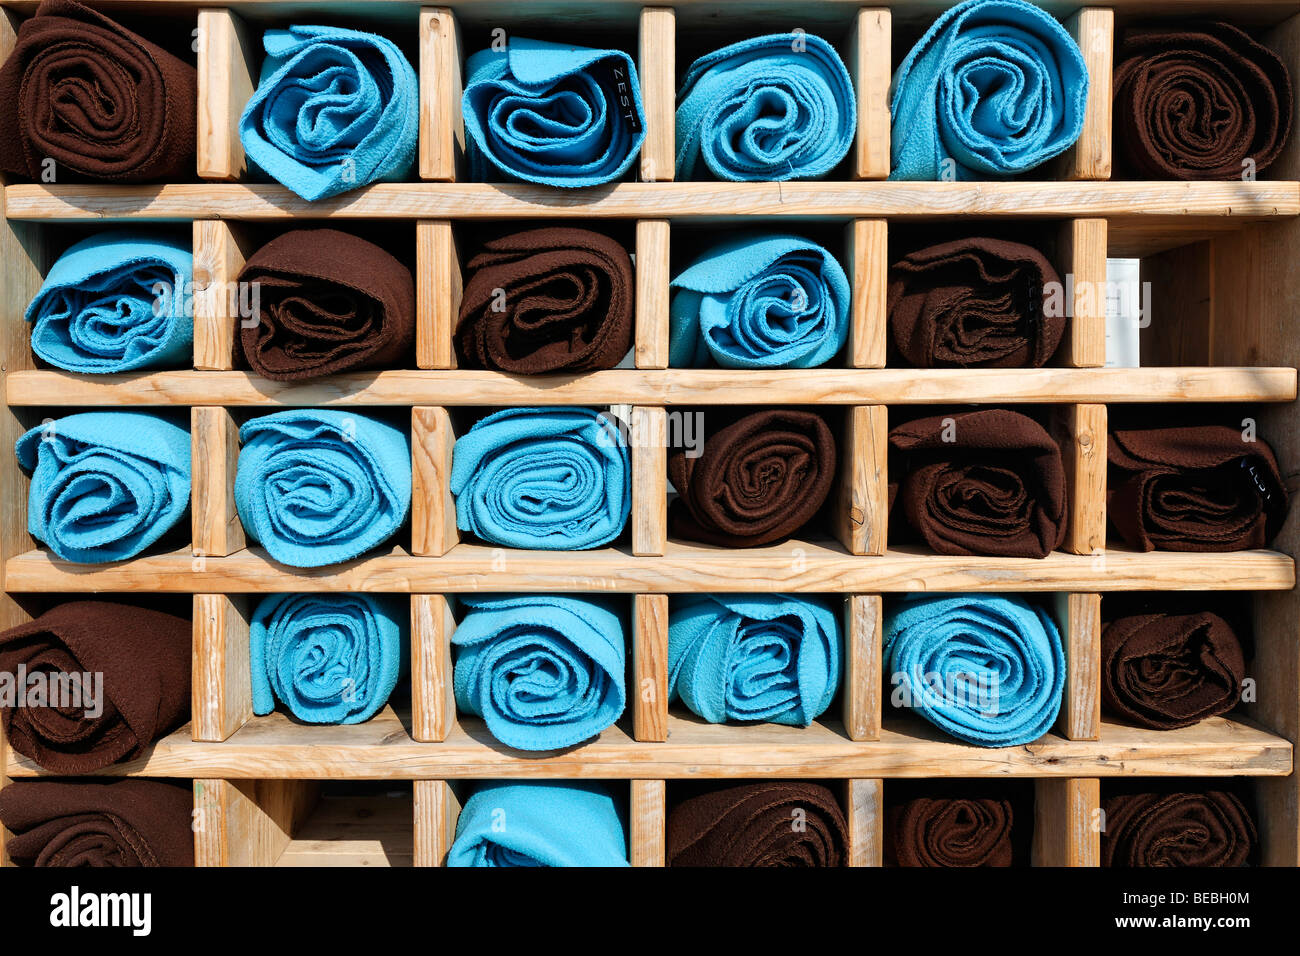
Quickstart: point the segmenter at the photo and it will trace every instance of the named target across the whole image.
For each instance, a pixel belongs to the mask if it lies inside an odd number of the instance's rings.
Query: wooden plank
[[[982,403],[997,395],[999,402],[1024,404],[1194,402],[1291,402],[1297,397],[1295,367],[1179,367],[1175,368],[1020,369],[942,369],[678,370],[616,369],[569,376],[516,376],[478,370],[400,370],[346,374],[297,383],[274,382],[243,372],[170,372],[85,376],[42,370],[24,370],[7,376],[5,387],[10,406],[133,406],[200,405],[249,406],[438,405],[452,407],[492,405],[607,405],[613,400],[638,405],[884,405]]]
[[[639,220],[636,225],[636,281],[634,362],[637,369],[667,369],[669,364],[670,322],[670,223],[666,220]]]
[[[883,405],[866,405],[846,409],[844,428],[839,448],[840,472],[831,503],[832,526],[836,537],[849,553],[861,555],[881,555],[886,549],[889,494],[887,475],[888,437],[888,408]]]
[[[641,89],[642,103],[646,119],[646,136],[640,154],[640,179],[645,182],[672,181],[675,174],[675,107],[676,85],[675,48],[676,27],[675,12],[671,7],[644,7],[640,12],[637,65]]]
[[[1143,284],[1150,283],[1148,328],[1139,330],[1140,360],[1143,366],[1211,366],[1211,347],[1215,337],[1214,313],[1215,309],[1213,256],[1214,242],[1203,241],[1180,246],[1141,259],[1140,278]]]
[[[1065,26],[1080,47],[1088,71],[1089,89],[1082,133],[1073,147],[1063,156],[1059,169],[1060,178],[1071,180],[1108,180],[1111,174],[1112,138],[1112,86],[1115,14],[1113,8],[1083,7],[1066,21]]]
[[[640,556],[664,555],[667,544],[667,473],[668,431],[667,410],[661,407],[637,407],[632,410],[631,435],[632,493],[632,554]]]
[[[195,865],[207,867],[270,866],[275,864],[289,844],[294,831],[306,818],[319,792],[315,783],[282,779],[256,779],[237,782],[213,778],[195,778],[194,783],[195,805]]]
[[[193,365],[194,369],[227,371],[234,368],[234,349],[237,330],[244,321],[258,322],[252,290],[240,290],[238,277],[252,251],[252,245],[238,225],[213,219],[194,221],[192,247],[194,263],[193,285],[194,340]]]
[[[445,780],[415,780],[414,785],[414,865],[420,867],[445,866],[447,855],[454,841],[460,806],[455,794]]]
[[[247,164],[238,129],[240,117],[256,88],[258,71],[256,60],[259,53],[240,17],[230,9],[199,9],[196,34],[198,82],[197,146],[196,164],[198,176],[202,179],[235,181],[245,173]]]
[[[856,219],[846,227],[848,255],[851,264],[852,302],[852,322],[848,363],[855,368],[884,368],[886,364],[888,329],[887,296],[888,267],[887,221],[882,219]]]
[[[1300,62],[1300,14],[1296,13],[1294,7],[1286,7],[1285,11],[1287,18],[1264,35],[1263,42],[1280,56],[1287,65]],[[1300,144],[1294,136],[1289,138],[1277,160],[1264,173],[1269,179],[1284,180],[1300,180]]]
[[[253,717],[250,660],[249,618],[250,602],[246,597],[220,594],[195,594],[193,600],[192,714],[191,729],[193,740],[217,742],[226,740]]]
[[[462,301],[463,279],[458,249],[451,222],[447,220],[420,220],[416,225],[417,257],[416,288],[416,364],[419,369],[454,369],[457,364],[454,342],[454,334]]]
[[[192,463],[191,524],[192,551],[197,561],[201,562],[209,557],[223,557],[245,548],[246,540],[235,502],[234,485],[239,453],[239,428],[226,408],[211,406],[193,406],[191,410],[191,447]]]
[[[884,781],[880,779],[850,779],[845,782],[845,808],[848,825],[848,854],[847,865],[851,867],[883,867],[883,835],[884,817],[883,794]]]
[[[450,417],[446,409],[441,407],[414,406],[411,411],[412,485],[411,529],[412,535],[412,554],[439,557],[454,547],[459,540],[455,499],[449,487],[455,438]]]
[[[666,780],[631,780],[630,835],[630,862],[633,867],[664,867],[666,856]]]
[[[1099,827],[1100,783],[1097,778],[1084,779],[1039,779],[1035,784],[1034,838],[1032,854],[1034,866],[1096,867],[1100,865],[1100,831]]]
[[[414,828],[412,824],[412,800],[404,795],[385,794],[363,795],[324,796],[273,865],[280,867],[406,867],[414,865]]]
[[[858,180],[882,180],[888,177],[891,166],[891,117],[889,109],[892,65],[891,46],[891,11],[883,7],[864,7],[858,11],[849,40],[846,64],[854,81],[857,104],[857,134],[853,156],[853,177]]]
[[[450,642],[456,624],[449,601],[441,594],[414,594],[411,598],[411,644],[412,736],[415,741],[442,742],[456,722],[456,715]]]
[[[1059,260],[1073,278],[1073,298],[1068,304],[1067,332],[1062,346],[1061,363],[1073,367],[1100,367],[1105,365],[1105,334],[1107,295],[1107,221],[1103,219],[1075,219],[1067,222],[1061,227],[1059,245]]]
[[[1100,594],[1094,593],[1057,594],[1055,618],[1061,630],[1065,646],[1066,676],[1061,709],[1056,725],[1056,733],[1073,740],[1097,740],[1101,726],[1100,685],[1100,635],[1101,631]]]
[[[842,696],[842,718],[848,738],[855,741],[879,740],[881,729],[883,677],[882,670],[882,598],[877,594],[849,595],[845,602],[845,660]]]
[[[421,179],[451,182],[456,180],[458,170],[463,160],[465,137],[461,111],[462,89],[462,63],[460,33],[455,12],[447,6],[421,8],[419,24],[420,62],[419,145],[418,166]]]
[[[1062,550],[1077,555],[1092,555],[1103,567],[1108,557],[1106,550],[1107,408],[1101,404],[1067,405],[1057,410],[1052,428],[1061,450],[1067,489],[1068,526]]]
[[[643,742],[666,741],[668,731],[668,654],[669,600],[666,594],[638,594],[634,597],[632,627],[633,677],[632,686],[634,739]]]

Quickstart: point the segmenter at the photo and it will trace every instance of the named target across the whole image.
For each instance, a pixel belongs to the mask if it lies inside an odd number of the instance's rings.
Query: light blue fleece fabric
[[[295,718],[311,724],[353,724],[368,720],[384,706],[400,677],[409,669],[409,609],[406,601],[391,597],[360,594],[273,594],[261,600],[250,620],[250,662],[254,714],[272,713],[279,698]]]
[[[802,33],[783,33],[761,36],[727,46],[699,58],[690,66],[677,97],[676,125],[676,177],[680,180],[704,177],[701,162],[713,178],[735,181],[777,181],[820,178],[828,174],[845,156],[853,143],[856,127],[856,108],[852,80],[834,48],[819,36]]]
[[[374,182],[404,180],[414,164],[418,137],[419,85],[416,73],[394,42],[369,33],[327,26],[294,26],[266,31],[262,39],[266,54],[258,86],[240,118],[239,133],[249,160],[257,167],[309,202],[337,195]]]
[[[1077,44],[1051,15],[1025,0],[967,0],[944,13],[910,52],[893,77],[891,179],[931,181],[946,178],[972,180],[1009,177],[1032,169],[1067,150],[1081,134],[1088,91],[1087,68]],[[952,176],[945,176],[944,160],[953,159]]]
[[[456,705],[461,711],[483,717],[492,736],[509,747],[529,751],[556,750],[590,739],[614,723],[624,710],[626,645],[624,622],[610,601],[599,597],[573,598],[550,595],[514,595],[483,597],[461,595],[460,601],[470,609],[450,639],[456,651],[453,678]]]
[[[80,564],[117,561],[135,557],[173,527],[187,511],[190,494],[191,462],[189,430],[164,416],[137,412],[107,411],[75,414],[32,428],[18,439],[15,448],[19,464],[32,474],[28,500],[28,531],[62,559]]]
[[[805,727],[828,708],[839,685],[841,666],[841,635],[838,615],[822,600],[784,595],[716,595],[702,594],[673,599],[669,623],[668,670],[670,702],[679,699],[694,713],[715,724],[729,720],[761,721]]]
[[[690,265],[670,283],[675,290],[670,309],[670,367],[701,367],[713,362],[724,368],[813,368],[824,364],[837,354],[847,339],[850,321],[850,285],[841,265],[825,248],[799,237],[781,234],[764,236],[737,236],[720,243]]]
[[[466,801],[458,820],[455,838],[445,864],[450,867],[628,867],[626,811],[607,784],[538,781],[526,783],[507,782],[484,784]]]
[[[334,410],[293,409],[253,419],[240,428],[241,447],[234,489],[238,513],[247,534],[262,545],[274,560],[293,567],[317,567],[350,560],[390,538],[405,521],[410,508],[412,484],[410,444],[406,434],[390,424],[356,414]]]
[[[450,485],[456,501],[458,527],[490,543],[528,549],[561,550],[589,549],[609,543],[621,533],[631,511],[631,462],[625,438],[608,417],[586,408],[513,408],[484,417],[455,442]]]
[[[512,37],[503,50],[486,49],[473,54],[466,63],[467,78],[461,108],[468,137],[466,147],[473,180],[484,181],[496,175],[515,180],[561,187],[585,187],[617,180],[628,170],[644,142],[646,125],[635,64],[625,52]]]
[[[1047,612],[1018,598],[967,595],[942,597],[911,595],[887,612],[884,627],[884,660],[893,695],[955,738],[974,744],[996,748],[1034,742],[1051,728],[1058,716],[1064,684],[1065,668],[1060,633]]]
[[[36,296],[29,303],[24,318],[33,325],[31,343],[36,356],[59,368],[80,373],[112,373],[149,368],[189,368],[192,363],[193,321],[191,298],[193,263],[189,242],[145,232],[118,230],[101,233],[73,245],[53,264]]]

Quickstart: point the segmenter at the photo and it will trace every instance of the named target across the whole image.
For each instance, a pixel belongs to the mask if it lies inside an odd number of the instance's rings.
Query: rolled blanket
[[[887,865],[905,867],[1011,867],[1014,861],[1012,837],[1013,807],[1009,799],[989,797],[956,797],[946,798],[918,797],[891,807],[887,813],[885,827],[885,856]]]
[[[602,413],[583,408],[511,408],[484,417],[455,442],[450,484],[456,503],[458,527],[490,543],[519,548],[551,550],[589,549],[610,543],[621,534],[631,512],[631,463],[627,444],[618,428]]]
[[[773,782],[742,785],[714,791],[681,802],[668,816],[666,827],[666,863],[672,867],[843,867],[847,849],[847,824],[835,796],[823,785],[798,782]]]
[[[368,720],[385,705],[398,680],[409,668],[409,615],[406,603],[395,598],[357,594],[274,594],[260,601],[250,620],[250,659],[254,714],[271,714],[278,698],[295,718],[311,724],[354,724]]]
[[[450,867],[628,867],[626,812],[604,784],[536,781],[525,783],[494,783],[483,785],[466,801],[458,820],[455,838],[445,864]]]
[[[144,608],[104,601],[86,600],[63,603],[29,622],[0,633],[0,673],[12,681],[13,696],[5,694],[0,680],[0,718],[5,736],[14,749],[54,773],[74,775],[93,772],[116,762],[140,757],[150,744],[185,722],[190,716],[191,657],[191,625],[188,619]]]
[[[1101,637],[1102,701],[1107,710],[1137,725],[1159,729],[1184,727],[1232,710],[1239,701],[1246,672],[1242,647],[1228,622],[1215,613],[1201,612],[1190,614],[1144,614],[1125,617],[1107,623]]]
[[[1108,867],[1241,867],[1251,861],[1257,843],[1256,828],[1249,811],[1236,795],[1222,791],[1208,791],[1203,793],[1177,792],[1130,793],[1112,796],[1102,801],[1105,822],[1101,840],[1101,865]]]
[[[415,339],[415,284],[410,270],[382,248],[356,236],[326,228],[308,228],[285,232],[259,249],[242,268],[237,281],[257,290],[256,324],[242,324],[236,339],[236,359],[262,376],[277,381],[297,381],[354,369],[391,367],[407,360]]]
[[[1063,287],[1058,273],[1040,252],[1024,244],[988,238],[969,238],[940,244],[913,252],[890,266],[887,305],[892,344],[906,361],[917,368],[962,367],[1042,367],[1056,351],[1065,330],[1065,309],[1047,308],[1046,298]]]
[[[1261,439],[1246,442],[1241,431],[1226,426],[1188,426],[1111,432],[1108,448],[1110,471],[1107,510],[1110,520],[1126,544],[1140,550],[1219,552],[1265,547],[1279,531],[1287,513],[1288,494],[1271,447]]]
[[[622,360],[632,343],[634,284],[631,258],[619,243],[605,235],[583,229],[552,227],[518,232],[491,240],[469,261],[455,337],[458,354],[464,365],[520,374],[587,371],[613,368]]]
[[[910,708],[953,737],[979,746],[1002,747],[1031,743],[1048,732],[1058,717],[1066,669],[1059,629],[1045,611],[1018,598],[985,596],[928,597],[913,595],[899,602],[885,615],[883,652],[896,706]]]
[[[1021,413],[1000,409],[983,410],[922,419],[896,426],[890,433],[890,447],[902,457],[897,497],[908,522],[928,547],[941,554],[1044,558],[1062,543],[1066,528],[1066,485],[1060,449],[1041,425]]]
[[[836,473],[836,445],[828,425],[819,415],[804,410],[774,410],[747,413],[709,435],[699,457],[689,457],[687,447],[669,451],[668,474],[679,495],[669,513],[674,536],[726,547],[756,547],[789,537],[809,522],[825,502]]]
[[[13,833],[5,848],[18,866],[63,867],[186,867],[194,865],[193,798],[189,785],[124,777],[116,780],[71,782],[39,780],[14,781],[0,792],[0,824]]]
[[[698,259],[671,282],[675,291],[670,308],[671,336],[669,362],[671,367],[698,367],[714,363],[725,368],[811,368],[825,364],[845,346],[850,322],[850,285],[842,267],[827,250],[816,244],[790,235],[745,236],[728,239]]]
[[[670,702],[680,698],[692,712],[715,724],[730,720],[761,721],[805,727],[826,710],[838,689],[841,666],[841,638],[838,615],[825,601],[784,595],[701,595],[689,595],[673,602],[669,622],[668,675]]]
[[[892,180],[978,179],[1008,177],[1030,170],[1067,150],[1081,135],[1089,85],[1086,65],[1076,42],[1049,13],[1023,0],[967,0],[941,15],[907,56],[892,78]]]
[[[0,170],[34,179],[64,181],[63,170],[93,180],[123,183],[186,180],[194,178],[197,108],[197,75],[194,67],[94,10],[72,0],[43,0],[34,16],[21,23],[13,50],[0,69]]]
[[[295,567],[317,567],[349,560],[390,538],[407,519],[411,502],[412,480],[410,445],[406,433],[382,421],[334,410],[294,409],[252,419],[240,428],[241,443],[234,490],[238,513],[247,534],[262,545],[274,560]]]
[[[162,416],[137,412],[109,411],[74,414],[33,428],[20,437],[15,447],[19,465],[32,473],[28,499],[28,531],[66,562],[89,563],[123,560],[136,556],[170,530],[188,510],[191,472],[190,436],[187,429]]]
[[[548,595],[482,597],[461,595],[460,600],[470,609],[450,639],[456,651],[453,679],[456,704],[461,711],[483,717],[492,736],[507,746],[526,751],[556,750],[588,740],[616,722],[625,707],[625,625],[612,604],[597,596],[580,599]]]
[[[1188,29],[1150,28],[1126,31],[1117,50],[1114,80],[1115,148],[1119,165],[1136,179],[1235,180],[1265,169],[1275,161],[1288,140],[1292,119],[1292,85],[1284,59],[1228,23],[1211,22]]]
[[[603,184],[620,178],[629,168],[644,142],[646,125],[636,68],[630,56],[622,52],[512,37],[503,51],[491,48],[474,53],[467,61],[462,106],[472,178],[483,182],[495,172],[508,179],[561,187],[580,187]]]
[[[114,373],[146,368],[191,367],[193,335],[193,313],[188,294],[192,284],[193,262],[189,243],[143,232],[113,231],[99,234],[74,245],[57,258],[24,315],[32,325],[31,343],[34,354],[58,368],[80,373]]]
[[[814,179],[826,176],[849,152],[856,130],[856,107],[852,79],[834,48],[821,37],[801,32],[760,36],[724,47],[697,59],[689,68],[678,95],[676,175],[678,179],[700,178],[700,160],[714,178],[735,181]]]

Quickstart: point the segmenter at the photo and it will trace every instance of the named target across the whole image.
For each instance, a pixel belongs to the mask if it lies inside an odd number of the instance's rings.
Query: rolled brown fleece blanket
[[[1064,309],[1045,310],[1046,294],[1062,284],[1058,273],[1040,252],[1024,244],[988,238],[968,238],[931,246],[909,254],[890,267],[887,303],[891,340],[906,362],[921,368],[962,367],[1039,367],[1045,365],[1056,351],[1065,329]]]
[[[1137,793],[1112,796],[1102,801],[1105,828],[1101,840],[1102,867],[1234,867],[1246,865],[1251,859],[1256,842],[1256,826],[1238,796],[1220,790],[1201,793]]]
[[[1206,718],[1226,713],[1237,704],[1245,675],[1244,650],[1227,621],[1212,612],[1179,615],[1154,613],[1130,616],[1109,622],[1102,631],[1101,646],[1103,704],[1108,711],[1138,725],[1159,729],[1187,727]]]
[[[1288,495],[1271,447],[1262,440],[1244,441],[1242,431],[1224,426],[1188,426],[1137,430],[1118,430],[1111,432],[1108,450],[1110,469],[1107,507],[1110,521],[1126,544],[1139,550],[1219,552],[1265,547],[1280,529],[1287,513]]]
[[[191,623],[187,620],[167,613],[104,601],[87,600],[64,603],[29,622],[0,633],[0,673],[14,675],[19,706],[0,706],[0,721],[12,748],[53,772],[68,774],[89,773],[120,760],[137,758],[150,744],[189,719],[191,678]],[[71,683],[60,675],[92,675],[92,682],[80,681],[81,698],[76,707],[61,698]],[[30,689],[35,675],[47,690],[36,702]],[[102,675],[101,699],[87,700],[95,694],[94,675]],[[55,686],[60,687],[59,700],[53,700]]]
[[[1062,543],[1066,525],[1066,487],[1060,449],[1043,427],[1023,414],[999,408],[921,419],[894,427],[889,444],[901,457],[890,470],[901,470],[896,499],[901,504],[908,523],[928,546],[940,554],[1043,558]]]
[[[308,379],[350,370],[398,365],[409,356],[415,337],[415,286],[410,270],[386,250],[357,236],[327,228],[292,229],[263,246],[247,262],[239,276],[239,283],[257,283],[258,322],[240,328],[235,357],[264,377],[281,382]]]
[[[557,227],[522,231],[492,240],[469,263],[455,339],[459,357],[465,366],[521,374],[589,371],[616,367],[632,343],[634,285],[631,260],[624,248],[610,237],[584,229]]]
[[[33,17],[20,24],[14,49],[0,69],[0,171],[38,179],[49,172],[44,161],[54,159],[56,181],[62,181],[64,171],[95,180],[126,183],[193,179],[195,172],[197,77],[195,68],[96,11],[71,0],[44,0]]]
[[[677,537],[728,547],[756,547],[789,537],[810,521],[824,503],[836,474],[836,442],[824,419],[809,411],[776,409],[745,414],[706,437],[702,454],[692,459],[684,446],[669,452],[668,475],[679,495],[670,512],[671,531]]]
[[[103,781],[64,781],[26,780],[14,782],[0,791],[0,823],[13,834],[6,847],[14,863],[20,866],[67,867],[186,867],[194,865],[193,800],[190,786],[158,781],[127,778]]]
[[[891,807],[886,815],[885,838],[885,865],[908,867],[1010,867],[1013,863],[1013,846],[1012,842],[1013,808],[1010,800],[990,798],[941,798],[919,797]]]
[[[847,843],[847,823],[833,794],[825,787],[813,783],[755,783],[715,791],[684,801],[670,812],[666,826],[666,860],[669,867],[838,867],[844,865]]]
[[[1116,158],[1125,172],[1137,178],[1176,178],[1190,180],[1241,180],[1247,168],[1243,161],[1253,160],[1257,172],[1274,162],[1287,142],[1292,118],[1292,90],[1287,66],[1278,55],[1237,28],[1224,23],[1204,23],[1183,31],[1164,28],[1130,30],[1124,37],[1116,54],[1114,106]]]

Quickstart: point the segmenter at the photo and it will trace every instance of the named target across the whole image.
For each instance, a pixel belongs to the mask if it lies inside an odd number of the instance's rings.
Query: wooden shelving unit
[[[149,13],[160,32],[197,30],[199,138],[195,181],[147,186],[8,183],[0,191],[2,448],[43,419],[90,407],[166,408],[190,417],[195,461],[190,542],[109,566],[58,561],[25,534],[27,482],[11,455],[0,455],[0,627],[21,623],[59,600],[84,593],[193,595],[194,719],[135,761],[101,773],[194,779],[197,859],[201,865],[439,865],[454,834],[461,782],[493,778],[610,779],[627,788],[634,865],[663,865],[665,810],[677,779],[794,779],[841,780],[853,865],[879,865],[889,780],[902,777],[1022,777],[1035,779],[1034,863],[1095,867],[1100,854],[1093,816],[1110,777],[1252,778],[1265,864],[1300,863],[1300,789],[1293,774],[1293,743],[1300,734],[1300,604],[1295,595],[1296,517],[1269,550],[1230,554],[1134,553],[1107,543],[1105,471],[1108,409],[1132,405],[1238,405],[1276,450],[1291,487],[1300,487],[1300,419],[1295,406],[1300,345],[1300,136],[1260,182],[1111,182],[1110,60],[1115,30],[1137,14],[1175,18],[1224,13],[1224,5],[1194,0],[1120,0],[1091,6],[1048,0],[1087,52],[1093,95],[1080,144],[1038,180],[1001,183],[889,183],[888,85],[894,65],[947,0],[809,0],[793,13],[781,0],[686,0],[650,6],[631,0],[464,0],[451,4],[253,0],[200,9],[182,0],[89,0],[109,13]],[[1138,257],[1153,293],[1153,324],[1142,336],[1151,367],[1104,369],[1105,331],[1101,309],[1077,294],[1065,344],[1052,367],[1029,370],[920,371],[886,366],[885,284],[892,228],[930,221],[937,232],[953,219],[1031,222],[1054,233],[1063,273],[1101,282],[1108,257]],[[266,25],[310,21],[366,23],[408,41],[421,79],[421,149],[411,181],[376,185],[316,204],[250,178],[234,124],[253,87]],[[410,366],[287,385],[232,369],[233,314],[222,293],[267,231],[320,220],[413,222],[418,337]],[[629,220],[637,271],[634,367],[581,375],[528,378],[456,368],[452,339],[462,280],[461,236],[471,220]],[[465,181],[459,100],[464,61],[496,27],[597,42],[605,31],[629,38],[638,63],[649,133],[634,180],[578,191]],[[1046,559],[953,558],[888,545],[886,429],[897,406],[962,404],[1039,406],[1062,443],[1071,493],[1067,545]],[[494,743],[481,722],[456,715],[451,688],[452,594],[521,591],[612,593],[629,602],[629,662],[637,686],[656,689],[595,741],[554,754],[523,754]],[[859,138],[842,170],[827,182],[673,183],[673,99],[694,45],[728,32],[733,15],[757,32],[801,27],[836,44],[857,84]],[[365,406],[410,420],[415,494],[412,522],[383,550],[334,568],[287,569],[248,545],[232,503],[239,420],[285,406]],[[633,521],[614,547],[578,553],[512,551],[459,541],[446,475],[463,408],[543,404],[621,407],[652,440],[633,450]],[[667,369],[668,309],[673,243],[682,228],[722,224],[837,227],[854,293],[850,346],[832,366],[808,371],[753,372]],[[1034,744],[1000,750],[967,746],[891,709],[880,658],[881,611],[890,594],[915,591],[1035,593],[1051,603],[1066,642],[1067,688],[1057,728]],[[675,407],[780,404],[824,406],[841,420],[842,469],[826,538],[733,552],[670,539],[663,435]],[[670,595],[698,591],[818,593],[842,599],[846,632],[845,689],[827,718],[810,728],[711,726],[667,706],[666,633]],[[82,377],[37,366],[21,314],[70,233],[113,223],[193,231],[196,341],[191,369]],[[1255,631],[1256,698],[1230,714],[1180,731],[1154,732],[1111,723],[1099,714],[1099,632],[1104,596],[1115,591],[1248,591]],[[278,714],[253,718],[248,678],[247,613],[258,593],[333,590],[410,595],[413,675],[378,716],[361,726],[305,726]],[[1300,84],[1300,1],[1247,0],[1226,11],[1286,55]],[[0,0],[0,55],[35,2]],[[45,773],[0,742],[0,781]]]

